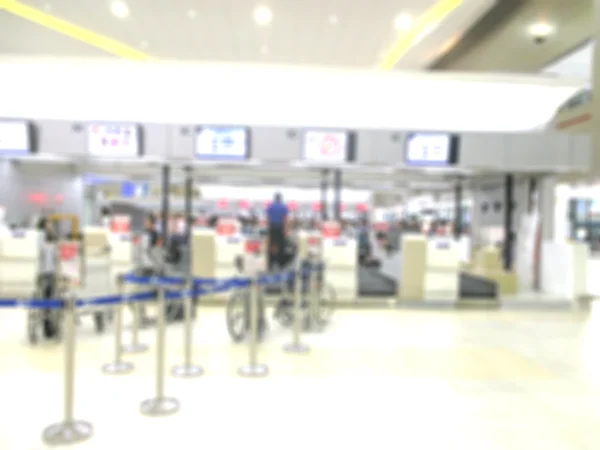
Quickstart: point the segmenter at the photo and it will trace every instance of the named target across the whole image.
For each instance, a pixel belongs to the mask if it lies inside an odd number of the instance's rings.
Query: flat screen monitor
[[[249,159],[250,155],[249,136],[248,128],[238,127],[201,127],[196,131],[195,156],[196,160],[213,161],[243,161]]]
[[[141,127],[136,124],[121,124],[93,123],[88,125],[87,130],[87,148],[88,154],[95,157],[118,158],[136,158],[142,154],[141,135]]]
[[[339,164],[354,161],[354,143],[353,134],[345,131],[309,131],[305,133],[303,147],[302,157],[304,161],[312,163]]]
[[[0,156],[17,156],[26,155],[32,152],[32,130],[29,122],[18,120],[7,120],[5,121],[0,121]]]
[[[405,143],[405,164],[413,166],[450,166],[458,163],[458,146],[459,148],[458,136],[442,133],[410,133],[407,137]]]

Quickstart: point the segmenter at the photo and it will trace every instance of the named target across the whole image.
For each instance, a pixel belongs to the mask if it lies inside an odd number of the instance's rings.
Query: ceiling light
[[[147,49],[149,45],[148,42],[149,41],[144,40],[140,42],[140,48],[145,49]]]
[[[188,9],[187,15],[189,19],[195,19],[197,15],[197,14],[196,10],[192,9],[190,9],[189,11]]]
[[[539,22],[531,25],[528,30],[530,35],[537,38],[543,38],[547,37],[555,32],[555,27],[549,23],[543,22]]]
[[[128,6],[125,2],[118,0],[111,2],[110,9],[113,15],[120,19],[124,19],[128,17],[130,13],[129,7]]]
[[[260,49],[260,52],[263,54],[267,54],[269,50],[267,45],[262,45]]]
[[[273,18],[273,14],[271,10],[266,6],[258,6],[254,11],[253,16],[256,23],[260,26],[264,26],[270,24]]]
[[[44,11],[49,12],[53,11],[52,10],[52,5],[50,3],[46,3],[45,5],[44,3]]]
[[[413,20],[411,15],[404,13],[397,15],[394,21],[394,28],[398,31],[404,31],[410,28],[412,24]]]
[[[333,25],[336,25],[339,21],[338,17],[335,15],[330,15],[329,18],[329,23]]]

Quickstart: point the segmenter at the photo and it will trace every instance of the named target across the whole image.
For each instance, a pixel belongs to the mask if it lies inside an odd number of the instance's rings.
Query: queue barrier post
[[[302,306],[303,288],[303,278],[304,278],[301,264],[299,263],[293,274],[294,280],[294,312],[293,335],[292,342],[284,346],[284,351],[289,353],[302,354],[309,352],[310,348],[307,344],[301,342],[301,331],[304,320],[304,314]]]
[[[103,365],[101,370],[106,374],[114,375],[131,373],[134,369],[134,364],[130,362],[124,361],[122,357],[123,353],[123,313],[126,301],[124,285],[124,280],[121,275],[118,280],[118,288],[120,300],[116,305],[115,326],[115,338],[114,361]]]
[[[269,373],[269,368],[267,364],[258,364],[258,342],[259,314],[258,312],[259,282],[258,278],[251,279],[250,288],[250,321],[251,329],[249,343],[249,362],[238,369],[238,374],[241,376],[251,378],[266,377]]]
[[[184,337],[184,360],[182,364],[174,366],[172,369],[172,375],[178,377],[190,378],[194,377],[198,377],[204,374],[204,370],[201,366],[193,364],[193,307],[194,309],[193,299],[195,291],[195,285],[193,279],[188,282],[188,288],[183,300],[185,312]]]
[[[123,353],[140,353],[144,352],[148,349],[148,345],[140,342],[139,339],[139,333],[141,322],[141,306],[139,302],[136,301],[131,303],[131,306],[133,318],[131,332],[131,342],[122,346]]]
[[[65,299],[64,312],[64,371],[63,375],[64,385],[64,413],[64,417],[62,422],[51,425],[44,429],[42,436],[43,441],[48,445],[55,446],[73,444],[88,440],[93,434],[93,426],[87,422],[74,419],[74,392],[75,370],[75,311],[77,300],[76,296],[74,292],[69,292]]]
[[[166,397],[164,392],[165,376],[166,338],[166,295],[164,287],[157,283],[158,288],[157,313],[157,329],[156,352],[156,365],[155,376],[156,388],[155,397],[142,402],[140,406],[141,413],[150,416],[162,416],[176,413],[180,407],[179,402],[176,398]]]

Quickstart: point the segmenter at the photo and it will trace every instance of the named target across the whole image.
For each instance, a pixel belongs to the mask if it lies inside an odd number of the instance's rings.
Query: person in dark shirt
[[[277,266],[282,269],[284,258],[283,252],[286,242],[286,233],[287,221],[289,213],[288,207],[283,203],[282,194],[276,193],[273,201],[266,210],[268,225],[268,260],[269,271],[271,271]]]

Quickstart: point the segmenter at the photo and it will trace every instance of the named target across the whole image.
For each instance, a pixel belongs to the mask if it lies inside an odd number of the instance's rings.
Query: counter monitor
[[[239,127],[201,127],[196,131],[195,142],[195,157],[197,160],[212,161],[243,161],[250,158],[249,143],[249,132],[247,128]]]
[[[354,134],[343,131],[309,131],[305,133],[303,146],[302,159],[310,163],[340,164],[355,161],[354,140]]]
[[[413,166],[448,166],[455,165],[458,161],[458,146],[459,148],[458,136],[450,134],[438,133],[412,133],[407,135],[405,143],[405,164]]]
[[[26,155],[32,152],[32,140],[33,130],[31,125],[29,122],[21,120],[6,120],[4,121],[0,121],[0,156],[21,156]]]
[[[88,125],[87,130],[87,151],[91,156],[105,158],[136,158],[142,154],[141,135],[141,128],[135,124],[119,124],[93,123]]]

